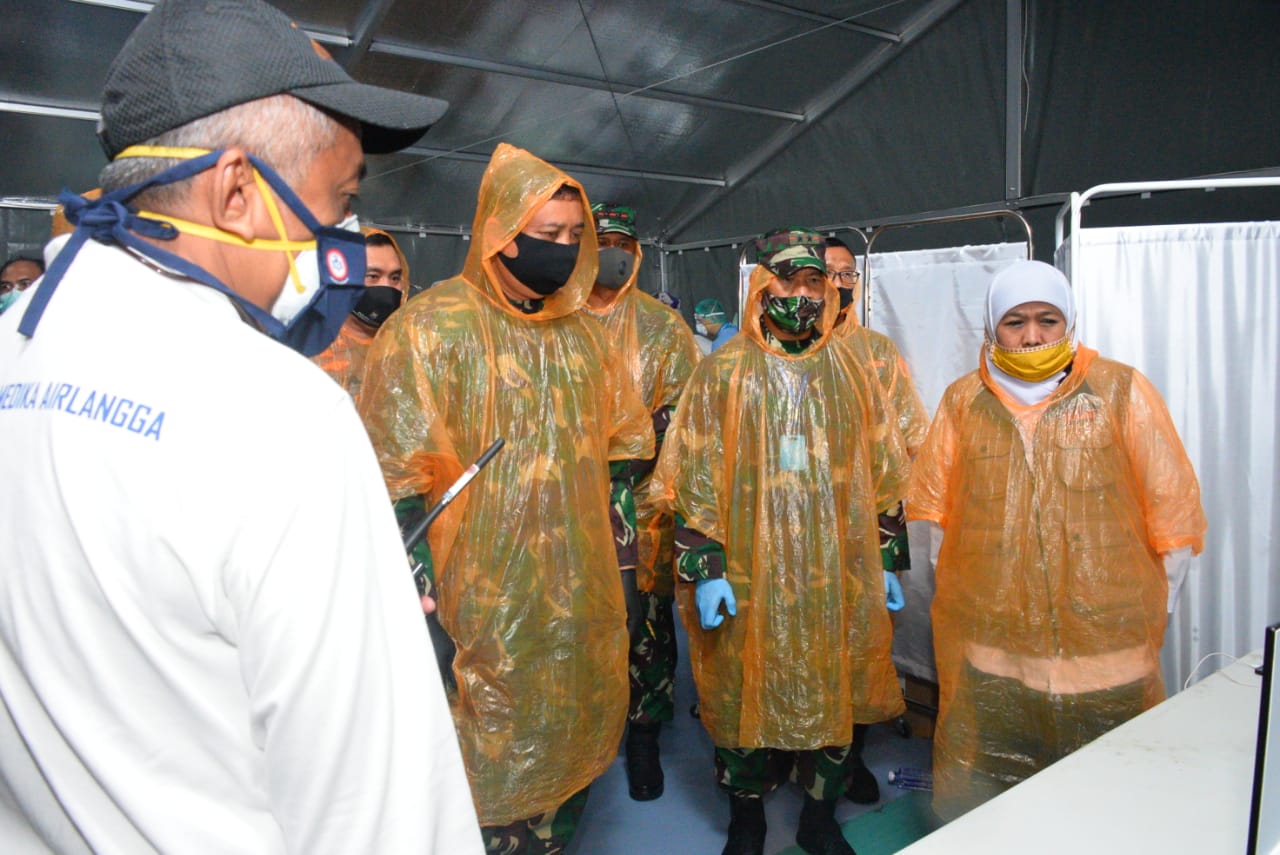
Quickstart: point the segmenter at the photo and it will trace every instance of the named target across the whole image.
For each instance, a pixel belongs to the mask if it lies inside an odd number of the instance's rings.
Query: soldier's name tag
[[[782,471],[805,471],[807,467],[807,450],[806,437],[802,435],[783,435],[781,439],[780,456],[780,464]]]

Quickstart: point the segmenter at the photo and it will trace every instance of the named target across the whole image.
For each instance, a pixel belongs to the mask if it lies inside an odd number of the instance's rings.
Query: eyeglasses
[[[833,279],[838,280],[848,285],[851,285],[860,279],[860,272],[856,270],[849,270],[845,271],[830,271],[829,275]]]

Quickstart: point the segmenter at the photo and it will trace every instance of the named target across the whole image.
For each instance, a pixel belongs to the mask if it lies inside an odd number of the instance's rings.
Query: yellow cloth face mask
[[[990,352],[992,361],[1000,370],[1013,377],[1029,382],[1038,382],[1049,378],[1065,369],[1074,359],[1074,350],[1069,336],[1054,343],[1026,348],[1006,349],[995,343],[991,343]]]
[[[210,226],[188,221],[168,215],[145,211],[138,211],[140,216],[172,225],[178,231],[225,243],[261,250],[285,252],[290,268],[290,280],[298,294],[303,294],[307,290],[295,265],[295,257],[298,252],[317,249],[316,239],[298,241],[289,239],[273,193],[265,180],[255,167],[254,178],[263,196],[270,218],[279,236],[279,240],[263,239],[245,240],[237,235],[230,234]],[[209,149],[182,147],[167,147],[136,145],[124,149],[117,155],[117,159],[133,157],[156,157],[188,160],[210,154]]]

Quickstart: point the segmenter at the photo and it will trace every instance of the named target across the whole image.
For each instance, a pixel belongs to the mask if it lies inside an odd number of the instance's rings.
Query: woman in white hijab
[[[1069,283],[1058,270],[1042,262],[1022,261],[1005,268],[992,280],[987,299],[986,336],[977,369],[949,386],[913,467],[907,517],[930,521],[942,529],[932,616],[940,690],[939,720],[934,743],[935,811],[950,819],[1008,788],[1164,698],[1158,660],[1165,626],[1192,552],[1200,552],[1206,527],[1196,477],[1158,392],[1136,369],[1101,357],[1074,339],[1075,311]]]

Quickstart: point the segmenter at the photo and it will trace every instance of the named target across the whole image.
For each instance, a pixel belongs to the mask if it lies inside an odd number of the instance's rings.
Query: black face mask
[[[840,309],[844,309],[853,303],[853,289],[849,288],[838,288]]]
[[[519,254],[514,258],[509,258],[500,252],[496,257],[518,281],[536,293],[545,297],[554,293],[566,284],[576,265],[579,249],[577,244],[567,245],[532,237],[521,233],[514,238]]]
[[[351,313],[356,319],[371,327],[376,328],[380,327],[387,319],[401,304],[402,295],[399,289],[389,286],[370,286],[365,288],[359,300]]]

